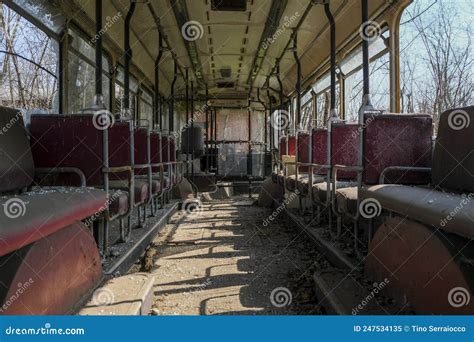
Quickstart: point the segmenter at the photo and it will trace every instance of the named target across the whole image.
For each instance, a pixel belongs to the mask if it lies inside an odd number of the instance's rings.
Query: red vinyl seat
[[[11,210],[16,210],[12,206],[14,200],[17,204],[16,209],[20,216],[12,218],[5,215],[0,215],[0,256],[7,254],[48,236],[63,228],[101,212],[105,211],[106,205],[106,199],[105,192],[92,188],[83,188],[60,187],[56,188],[41,188],[13,197],[4,197],[0,199],[0,206],[5,207],[8,211],[9,202]]]
[[[18,110],[0,107],[0,127],[9,127],[0,136],[0,193],[4,194],[0,199],[0,203],[3,208],[0,218],[0,257],[50,235],[72,224],[104,211],[106,207],[106,192],[92,188],[54,187],[42,188],[34,187],[32,191],[25,192],[24,189],[32,187],[35,176],[35,167],[29,141],[21,114]],[[7,195],[16,192],[15,196]]]
[[[88,186],[103,187],[103,176],[102,172],[103,162],[103,131],[94,125],[94,116],[89,114],[73,115],[40,115],[31,115],[30,133],[32,140],[32,151],[35,163],[39,167],[78,167],[84,172]],[[108,130],[109,140],[109,167],[131,166],[130,150],[131,138],[131,131],[130,122],[115,122]],[[126,190],[127,173],[113,173],[109,175],[111,188]],[[136,203],[143,203],[148,197],[148,184],[141,182],[135,182],[134,194]],[[57,185],[77,185],[76,179],[59,175],[50,180],[50,184]],[[118,208],[114,204],[111,208]]]
[[[357,161],[359,148],[359,124],[337,122],[332,124],[331,135],[331,165],[339,164],[353,166],[357,165]],[[321,143],[319,148],[314,147],[313,159],[320,161],[318,164],[326,164],[327,158],[327,136],[328,132],[320,130],[315,132],[315,140]],[[313,201],[317,203],[326,203],[328,197],[327,193],[328,185],[326,177],[319,182],[315,181],[312,188],[313,196]],[[337,183],[337,189],[344,189],[355,185],[353,181],[358,175],[353,172],[339,172],[338,179],[344,180]],[[327,174],[327,169],[321,169],[319,174]]]
[[[378,200],[384,209],[412,218],[429,225],[470,239],[474,239],[474,203],[472,199],[474,195],[474,145],[472,137],[474,133],[474,125],[468,125],[461,129],[453,129],[450,114],[465,115],[466,122],[474,122],[474,106],[445,111],[441,116],[436,143],[434,148],[431,186],[412,186],[393,184],[374,185],[363,189],[361,198],[372,198]]]
[[[432,119],[430,115],[424,114],[365,114],[364,155],[364,161],[363,184],[368,185],[378,184],[380,175],[385,168],[393,166],[416,167],[431,167],[432,137]],[[357,186],[347,188],[337,189],[335,201],[339,212],[355,215],[357,211],[358,193]],[[397,171],[387,175],[388,182],[403,184],[426,184],[428,179],[426,174],[410,172],[401,172]]]

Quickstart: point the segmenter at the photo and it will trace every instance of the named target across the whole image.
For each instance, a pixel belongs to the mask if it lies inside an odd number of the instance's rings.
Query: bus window
[[[120,65],[117,69],[117,73],[115,87],[115,114],[123,115],[125,110],[124,95],[124,70]],[[130,116],[135,117],[137,101],[138,83],[133,75],[130,75],[130,89],[129,100]]]
[[[0,102],[1,106],[13,107],[30,111],[58,111],[58,82],[57,78],[58,56],[58,42],[13,10],[2,4],[0,8],[1,26],[2,34],[0,40],[0,83]]]
[[[153,112],[153,100],[152,96],[147,90],[143,90],[141,93],[140,102],[139,119],[143,121],[139,124],[142,126],[148,125],[151,129],[152,128]]]
[[[68,85],[68,109],[69,113],[77,113],[84,109],[89,108],[94,104],[95,88],[95,70],[94,65],[95,47],[89,42],[84,39],[80,34],[73,30],[69,30],[70,38],[71,39],[68,56],[68,76],[69,80]],[[106,108],[110,109],[110,79],[108,74],[109,66],[109,61],[103,56],[103,74],[102,79],[103,85],[102,90],[104,101]]]
[[[404,10],[400,23],[400,62],[401,112],[405,113],[414,112],[428,113],[433,115],[433,120],[437,123],[441,114],[448,109],[472,105],[474,98],[474,64],[472,36],[472,1],[436,1],[432,2],[416,1]]]

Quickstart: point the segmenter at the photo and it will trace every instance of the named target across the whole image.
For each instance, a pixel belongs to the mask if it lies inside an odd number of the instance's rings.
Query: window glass
[[[431,114],[435,123],[439,120],[440,114],[449,109],[469,106],[474,103],[474,62],[473,19],[473,2],[469,0],[460,0],[456,1],[414,1],[407,7],[402,16],[400,27],[400,54],[401,112],[406,113],[418,112]]]
[[[152,129],[153,112],[152,97],[150,93],[147,92],[149,91],[144,90],[141,94],[140,109],[139,114],[140,112],[140,126],[148,126]]]
[[[373,106],[378,109],[388,110],[390,106],[390,93],[389,84],[390,80],[389,69],[389,55],[386,54],[370,63],[370,83],[371,101]],[[363,70],[361,69],[345,79],[345,90],[346,120],[351,121],[358,121],[358,112],[362,103],[363,81]]]
[[[120,65],[117,70],[115,89],[115,108],[116,114],[123,114],[125,108],[124,97],[124,70]],[[134,76],[130,74],[130,91],[129,96],[131,116],[135,117],[136,112],[137,100],[138,84]]]
[[[30,111],[58,111],[58,81],[57,77],[58,59],[58,43],[37,27],[8,7],[0,3],[2,23],[5,28],[0,36],[0,83],[0,104],[9,107],[13,107]]]
[[[346,75],[352,72],[358,68],[362,65],[362,46],[360,46],[350,54],[341,62],[339,66],[343,74]],[[386,42],[383,38],[377,38],[369,43],[369,56],[373,57],[387,49]]]
[[[84,109],[91,107],[94,103],[95,91],[95,47],[74,30],[70,30],[70,49],[68,53],[68,109],[69,113],[77,113]],[[110,109],[110,79],[108,73],[110,66],[107,58],[103,55],[102,60],[103,65],[102,84],[102,92],[106,108]]]
[[[54,5],[51,1],[45,0],[10,0],[4,2],[8,3],[11,2],[12,4],[17,6],[39,21],[44,25],[51,30],[56,33],[60,33],[61,30],[64,24],[64,18],[58,7]]]
[[[328,108],[328,94],[324,92],[323,92],[317,95],[317,99],[316,118],[316,123],[312,126],[317,127],[322,127],[326,124]]]

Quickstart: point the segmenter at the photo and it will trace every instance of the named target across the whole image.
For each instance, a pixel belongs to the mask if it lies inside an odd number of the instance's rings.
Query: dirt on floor
[[[253,315],[320,314],[321,310],[315,297],[312,275],[316,269],[320,269],[325,262],[305,234],[285,220],[285,214],[252,205],[254,201],[242,198],[235,198],[228,200],[215,200],[211,202],[204,202],[200,208],[191,213],[181,211],[175,214],[170,223],[162,231],[147,251],[145,257],[135,270],[149,272],[155,276],[153,315]]]

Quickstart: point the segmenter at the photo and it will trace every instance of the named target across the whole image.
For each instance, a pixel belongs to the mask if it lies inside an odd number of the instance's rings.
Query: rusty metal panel
[[[102,274],[102,268],[99,253],[93,237],[88,228],[82,223],[78,222],[1,258],[0,263],[1,274],[6,287],[2,287],[0,294],[2,309],[0,314],[13,315],[52,315],[71,314],[80,303],[100,281]],[[19,287],[23,290],[18,297]]]

